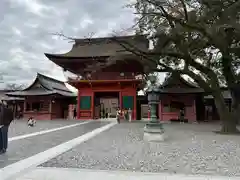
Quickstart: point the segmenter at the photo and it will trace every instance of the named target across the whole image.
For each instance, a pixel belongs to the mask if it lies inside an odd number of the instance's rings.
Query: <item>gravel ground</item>
[[[19,136],[20,135],[27,134],[40,131],[51,129],[74,124],[76,123],[80,123],[83,121],[75,120],[64,120],[66,119],[58,120],[41,120],[37,121],[37,123],[35,127],[31,128],[30,129],[27,125],[27,120],[21,119],[19,120],[14,120],[11,124],[9,130],[9,137]]]
[[[2,168],[8,165],[24,159],[32,156],[53,147],[78,137],[84,134],[92,131],[103,126],[108,124],[108,122],[93,122],[92,120],[92,122],[82,125],[65,129],[60,130],[53,132],[26,138],[19,140],[10,142],[9,145],[8,149],[6,154],[0,155],[0,168]]]
[[[218,129],[218,125],[200,124],[166,124],[164,125],[168,138],[165,142],[157,143],[151,143],[143,141],[143,123],[122,123],[102,133],[96,137],[61,155],[41,165],[47,167],[87,168],[88,169],[115,170],[123,170],[149,172],[164,172],[190,174],[204,174],[232,176],[240,176],[240,136],[220,135],[212,133],[212,131]]]

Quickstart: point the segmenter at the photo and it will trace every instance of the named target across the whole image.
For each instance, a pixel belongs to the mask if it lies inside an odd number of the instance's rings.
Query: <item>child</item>
[[[35,126],[36,122],[33,118],[34,117],[30,117],[28,120],[28,126],[31,127]]]

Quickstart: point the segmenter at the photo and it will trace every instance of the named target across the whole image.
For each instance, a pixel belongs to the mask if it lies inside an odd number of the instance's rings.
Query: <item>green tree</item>
[[[233,133],[238,132],[236,125],[237,110],[239,107],[239,101],[236,88],[239,78],[238,72],[240,55],[240,25],[239,27],[240,14],[239,10],[240,6],[240,1],[234,0],[175,0],[171,1],[165,0],[138,0],[130,6],[135,8],[138,17],[136,20],[138,25],[137,32],[140,34],[145,33],[153,43],[153,48],[150,52],[143,52],[126,42],[118,42],[126,49],[139,56],[146,66],[148,72],[171,72],[188,75],[201,87],[206,91],[211,92],[214,98],[215,102],[220,118],[223,122],[221,131],[225,133]],[[229,112],[220,89],[224,85],[230,89],[233,100],[233,112]]]

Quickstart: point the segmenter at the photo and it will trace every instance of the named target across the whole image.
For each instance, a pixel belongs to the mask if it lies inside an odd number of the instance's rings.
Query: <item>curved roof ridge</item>
[[[74,42],[71,49],[68,52],[60,54],[60,53],[53,54],[51,53],[44,53],[47,58],[55,63],[55,60],[60,58],[82,58],[103,57],[108,57],[112,55],[117,51],[125,49],[117,42],[120,41],[127,42],[130,44],[134,45],[140,49],[145,50],[143,51],[148,50],[149,46],[149,40],[148,40],[146,35],[138,35],[134,34],[136,35],[116,36],[101,37],[85,38],[81,38],[77,39],[77,38],[72,39]],[[131,54],[133,53],[127,51],[125,51]]]
[[[199,86],[193,82],[190,82],[183,77],[182,75],[174,73],[169,74],[167,77],[166,77],[164,81],[160,86],[161,87],[167,86],[170,82],[170,81],[174,79],[179,78],[179,80],[191,87],[195,88],[199,88]]]
[[[102,41],[105,42],[107,40],[122,39],[126,40],[127,39],[134,38],[138,38],[147,39],[146,36],[147,35],[138,35],[134,34],[136,35],[130,35],[114,36],[103,36],[99,37],[85,38],[75,38],[74,40],[76,44],[81,43],[87,43],[102,42]]]
[[[51,77],[38,72],[37,73],[37,77],[40,77],[38,76],[42,77],[52,80],[56,82],[62,83],[66,83],[65,82],[57,79],[55,79]]]

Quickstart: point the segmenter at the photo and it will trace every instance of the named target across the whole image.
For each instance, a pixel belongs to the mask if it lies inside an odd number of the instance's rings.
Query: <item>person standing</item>
[[[121,111],[118,107],[116,114],[116,116],[118,124],[120,124],[120,121]]]
[[[0,100],[0,155],[2,153],[3,147],[3,139],[2,135],[3,121],[3,106]]]
[[[14,119],[14,115],[13,111],[9,108],[8,109],[7,105],[2,103],[0,109],[1,109],[0,118],[1,119],[0,122],[2,122],[1,125],[2,125],[1,130],[1,140],[2,138],[1,144],[2,142],[0,153],[5,153],[8,147],[8,130],[11,123]]]
[[[128,110],[128,117],[130,123],[132,120],[132,111],[130,107]]]
[[[106,108],[105,114],[105,118],[108,119],[108,108]]]
[[[124,108],[122,111],[122,115],[124,120],[127,120],[127,116],[126,111]]]
[[[180,124],[184,124],[184,119],[185,113],[184,112],[184,108],[181,108],[179,114],[180,118],[179,116]]]
[[[102,113],[102,119],[105,119],[105,108],[103,106]]]
[[[77,111],[75,106],[73,112],[73,118],[76,119],[77,115]]]

